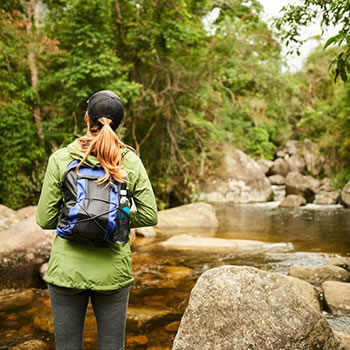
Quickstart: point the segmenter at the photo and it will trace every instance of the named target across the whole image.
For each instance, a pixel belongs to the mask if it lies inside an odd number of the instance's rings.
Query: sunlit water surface
[[[251,266],[265,270],[274,271],[286,274],[290,267],[298,265],[313,266],[322,264],[336,256],[350,256],[350,210],[337,206],[315,206],[311,205],[293,210],[278,208],[277,203],[248,205],[217,205],[216,209],[220,227],[216,230],[179,230],[175,232],[165,232],[156,238],[138,238],[133,249],[133,267],[135,280],[130,297],[130,315],[127,325],[126,349],[134,349],[164,350],[170,349],[178,327],[179,322],[187,304],[190,292],[200,274],[213,267],[229,264]],[[17,344],[32,339],[41,339],[48,343],[50,349],[54,349],[49,300],[46,290],[36,290],[35,299],[31,304],[10,312],[0,313],[0,349],[8,349]],[[267,243],[266,249],[241,251],[177,250],[161,248],[157,243],[169,238],[173,233],[236,239],[260,240]],[[95,320],[89,306],[85,328],[85,350],[97,349]],[[335,317],[325,314],[334,329],[350,334],[350,317]]]

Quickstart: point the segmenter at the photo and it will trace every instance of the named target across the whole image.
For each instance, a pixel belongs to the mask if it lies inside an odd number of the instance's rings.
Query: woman
[[[129,290],[133,280],[131,272],[131,255],[129,243],[99,246],[66,240],[57,235],[54,242],[47,271],[44,278],[48,285],[52,308],[56,346],[57,350],[67,349],[82,350],[85,315],[89,299],[91,300],[97,323],[98,333],[98,350],[115,350],[124,349],[124,337]],[[123,106],[119,97],[111,91],[104,90],[96,93],[88,100],[88,108],[84,118],[88,130],[86,134],[64,148],[58,150],[50,156],[36,215],[37,222],[43,229],[54,229],[57,225],[59,212],[63,198],[61,186],[68,164],[75,159],[81,161],[78,166],[102,167],[106,175],[99,180],[107,184],[113,179],[119,182],[126,182],[128,190],[130,191],[137,210],[130,213],[130,228],[157,225],[157,208],[152,188],[141,160],[120,141],[115,133],[123,118]]]

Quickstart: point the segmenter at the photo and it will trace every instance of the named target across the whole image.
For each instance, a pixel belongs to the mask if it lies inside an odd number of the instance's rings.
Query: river
[[[134,350],[138,349],[161,350],[170,349],[182,315],[186,307],[191,290],[200,274],[213,267],[229,264],[253,266],[262,269],[286,274],[290,267],[298,265],[313,266],[323,264],[332,257],[339,256],[350,257],[350,210],[337,206],[321,206],[309,205],[296,209],[279,209],[276,203],[242,205],[217,205],[216,209],[220,227],[216,230],[180,230],[176,232],[196,235],[234,239],[252,239],[267,242],[265,249],[240,251],[178,250],[162,248],[157,243],[170,237],[175,232],[165,232],[155,238],[137,238],[132,252],[135,281],[131,292],[126,341],[126,349]],[[48,295],[46,290],[37,289],[32,303],[11,312],[0,312],[0,349],[9,349],[14,345],[30,339],[41,339],[49,344],[49,349],[54,349],[54,343]],[[85,350],[96,349],[96,329],[91,307],[89,307],[85,329]],[[350,334],[350,317],[334,317],[325,313],[333,328]]]

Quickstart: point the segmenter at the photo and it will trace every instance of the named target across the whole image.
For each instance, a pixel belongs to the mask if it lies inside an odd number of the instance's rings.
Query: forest
[[[284,19],[271,28],[262,18],[262,5],[256,0],[13,0],[0,2],[0,160],[1,164],[0,187],[0,203],[15,209],[37,203],[49,154],[85,133],[83,118],[88,97],[97,90],[112,89],[122,98],[125,108],[125,120],[118,134],[124,142],[135,148],[142,158],[154,188],[160,209],[190,202],[196,192],[199,183],[215,173],[225,144],[230,144],[256,158],[273,159],[276,149],[290,139],[301,140],[308,138],[319,145],[329,164],[334,187],[342,187],[350,178],[350,88],[347,82],[349,30],[349,5],[347,1],[321,2],[320,8],[311,1],[303,1],[304,9],[314,6],[306,19],[297,8],[286,10]],[[322,17],[323,24],[340,23],[344,26],[338,35],[311,52],[301,72],[289,73],[282,52],[282,38],[291,44],[298,44],[297,29],[317,15],[317,11],[335,15]],[[289,32],[284,29],[289,22]]]

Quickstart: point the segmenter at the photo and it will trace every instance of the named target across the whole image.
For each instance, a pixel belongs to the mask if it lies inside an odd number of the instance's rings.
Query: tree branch
[[[137,154],[140,155],[140,146],[137,140],[136,133],[136,118],[134,118],[132,124],[132,135],[135,145],[135,149]]]
[[[28,62],[31,74],[31,80],[33,89],[37,92],[37,97],[36,104],[34,108],[34,118],[36,125],[39,138],[39,142],[42,147],[44,144],[44,138],[43,131],[41,125],[40,97],[39,96],[37,87],[38,85],[38,70],[37,66],[36,61],[33,30],[32,21],[33,23],[33,16],[35,16],[35,9],[37,4],[37,0],[27,0],[26,3],[27,18],[26,25],[26,30],[30,41],[28,44]]]
[[[140,147],[142,146],[144,142],[148,139],[151,134],[152,131],[156,125],[156,121],[154,121],[146,134],[142,140],[140,141],[139,146]]]

